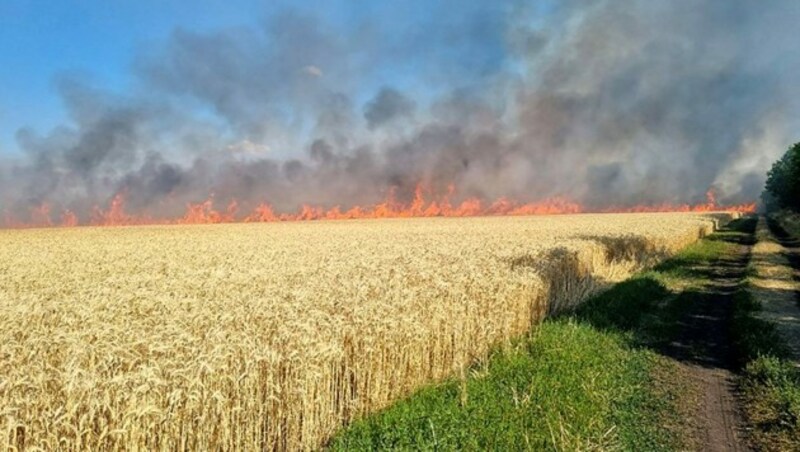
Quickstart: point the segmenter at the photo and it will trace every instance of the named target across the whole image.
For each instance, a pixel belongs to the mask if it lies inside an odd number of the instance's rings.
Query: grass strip
[[[752,427],[751,438],[756,449],[769,451],[800,450],[800,370],[789,358],[789,353],[785,343],[774,324],[757,317],[757,313],[761,308],[761,304],[745,286],[736,294],[732,327],[732,335],[739,363],[742,367],[740,379],[746,414]]]
[[[410,450],[479,450],[606,449],[623,444],[654,450],[669,445],[669,439],[641,417],[643,412],[655,418],[662,407],[653,404],[649,374],[657,365],[657,357],[648,351],[631,349],[624,335],[601,331],[575,319],[560,319],[543,323],[534,337],[523,339],[511,349],[496,353],[485,366],[476,368],[465,381],[453,381],[426,389],[380,413],[357,422],[332,442],[332,449],[355,450],[397,449]]]

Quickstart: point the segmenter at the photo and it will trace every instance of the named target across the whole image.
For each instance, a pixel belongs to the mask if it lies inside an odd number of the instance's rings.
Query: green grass
[[[743,345],[740,356],[744,366],[741,378],[741,386],[744,398],[747,417],[754,428],[751,436],[761,450],[800,450],[800,372],[786,356],[781,341],[774,329],[773,325],[747,315],[743,314],[736,327],[738,344]]]
[[[749,363],[761,357],[785,358],[789,355],[786,347],[774,324],[758,318],[754,314],[761,309],[760,304],[744,287],[735,294],[734,307],[734,313],[731,326],[733,343],[736,351],[739,364],[744,367]]]
[[[424,389],[380,412],[357,421],[334,437],[329,446],[335,450],[568,450],[602,449],[659,451],[685,448],[681,404],[686,404],[687,391],[676,363],[658,354],[657,349],[677,333],[677,320],[693,302],[692,291],[674,292],[672,286],[693,287],[704,275],[693,268],[711,262],[733,249],[735,240],[721,240],[716,234],[685,249],[682,253],[651,271],[636,276],[587,301],[575,313],[546,321],[529,335],[496,352],[483,364],[472,369],[466,379],[456,379]],[[747,233],[731,231],[732,239],[746,238]]]
[[[749,422],[753,428],[751,435],[755,446],[761,450],[800,450],[800,370],[791,362],[786,345],[773,324],[754,316],[761,308],[760,304],[745,287],[736,294],[733,321],[731,327],[734,344],[742,371],[740,378],[740,384],[745,402],[745,409]]]
[[[778,222],[784,229],[788,233],[794,238],[800,238],[800,213],[795,212],[788,210],[781,211],[770,214],[770,216],[773,220]]]
[[[679,284],[685,287],[700,287],[709,279],[705,268],[711,265],[718,259],[726,255],[735,254],[736,248],[739,244],[747,243],[751,238],[755,227],[755,219],[740,219],[732,222],[723,230],[690,245],[675,257],[666,261],[655,268],[654,272],[658,277],[660,281]]]
[[[534,336],[519,341],[515,346],[492,357],[484,368],[476,368],[466,381],[454,381],[424,390],[381,413],[356,423],[332,441],[332,449],[357,450],[394,449],[411,450],[535,450],[550,449],[571,450],[625,446],[630,449],[649,450],[667,449],[671,442],[669,436],[653,427],[663,407],[649,395],[653,388],[649,374],[658,364],[656,355],[648,351],[631,349],[624,335],[600,331],[583,322],[567,318],[544,323]]]

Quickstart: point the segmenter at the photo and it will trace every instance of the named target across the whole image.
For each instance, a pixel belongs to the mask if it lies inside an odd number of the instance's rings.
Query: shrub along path
[[[736,375],[743,342],[750,340],[731,329],[741,283],[745,277],[756,221],[752,219],[734,222],[729,227],[693,245],[660,266],[617,285],[581,305],[575,313],[548,320],[521,339],[474,366],[464,377],[426,388],[379,413],[361,419],[332,439],[330,448],[348,450],[599,450],[746,450]]]

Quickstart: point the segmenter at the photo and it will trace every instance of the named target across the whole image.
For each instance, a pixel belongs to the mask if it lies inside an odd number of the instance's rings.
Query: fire
[[[684,212],[735,211],[746,213],[756,212],[756,203],[719,206],[714,192],[710,189],[706,194],[707,202],[699,204],[668,204],[625,206],[617,206],[596,210],[587,210],[581,205],[565,197],[555,197],[532,203],[521,203],[502,196],[489,204],[475,197],[466,198],[459,203],[452,202],[456,189],[451,184],[445,193],[438,197],[432,195],[425,185],[417,184],[413,198],[408,204],[397,200],[396,188],[391,188],[383,201],[372,206],[354,206],[344,211],[339,205],[329,208],[305,204],[293,213],[280,213],[275,211],[271,204],[265,202],[258,205],[246,214],[240,214],[240,204],[233,198],[224,210],[216,210],[213,194],[203,202],[187,204],[183,217],[172,219],[156,218],[143,214],[130,214],[126,212],[124,192],[114,195],[106,209],[95,206],[92,210],[89,225],[104,226],[155,224],[208,224],[215,223],[301,221],[390,218],[431,217],[511,216],[569,214],[590,212],[615,213]],[[53,213],[49,204],[44,203],[30,210],[28,221],[22,221],[6,212],[3,218],[4,226],[8,228],[41,227],[63,226],[70,227],[81,225],[77,215],[69,210],[62,210],[59,224],[52,220]]]
[[[182,219],[178,219],[177,223],[184,224],[200,224],[235,222],[237,218],[238,204],[237,200],[232,200],[224,212],[214,211],[213,204],[213,196],[201,203],[187,205],[186,212]]]
[[[103,211],[99,206],[94,206],[92,214],[91,224],[96,225],[107,226],[126,225],[135,223],[135,218],[129,216],[125,213],[124,204],[124,198],[123,194],[119,193],[112,198],[108,211]]]
[[[613,207],[602,210],[602,212],[613,213],[642,213],[665,212],[702,212],[725,211],[734,211],[744,213],[754,213],[756,210],[756,202],[723,206],[717,204],[715,193],[711,190],[706,192],[706,203],[692,205],[690,204],[670,204],[648,205],[641,205],[629,207]]]
[[[74,213],[69,210],[64,210],[61,216],[61,226],[66,227],[74,227],[78,225],[78,221],[77,217]]]
[[[262,203],[254,209],[252,213],[243,220],[246,222],[265,222],[278,221],[281,219],[275,213],[272,207],[268,204]]]
[[[40,224],[48,227],[53,225],[50,216],[50,206],[46,203],[44,203],[39,206],[34,208],[31,208],[30,213],[31,221],[37,224]]]

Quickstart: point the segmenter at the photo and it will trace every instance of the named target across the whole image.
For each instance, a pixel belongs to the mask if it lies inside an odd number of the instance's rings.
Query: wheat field
[[[452,219],[448,218],[181,226],[0,230],[0,436],[12,449],[123,450],[290,450],[319,448],[331,434],[354,418],[383,407],[427,383],[459,375],[490,350],[527,331],[548,313],[570,308],[591,293],[660,260],[711,231],[731,214],[622,214]]]

